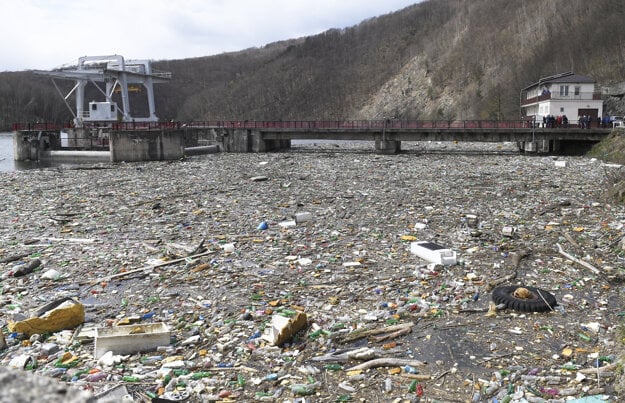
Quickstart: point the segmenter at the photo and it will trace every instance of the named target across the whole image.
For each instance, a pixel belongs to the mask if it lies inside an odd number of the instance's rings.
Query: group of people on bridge
[[[590,128],[595,118],[589,115],[581,115],[583,116],[578,116],[578,127],[583,129],[587,129]],[[596,127],[601,127],[602,121],[601,117],[597,117],[596,120],[597,124]]]
[[[567,128],[569,124],[568,116],[564,115],[560,115],[556,116],[552,115],[543,116],[543,127],[546,128],[563,128],[561,127]]]

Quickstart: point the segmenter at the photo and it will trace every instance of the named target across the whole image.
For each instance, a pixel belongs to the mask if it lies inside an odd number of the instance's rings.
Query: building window
[[[581,87],[579,86],[575,86],[574,88],[575,96],[579,96],[581,91]]]
[[[92,104],[91,107],[91,109],[95,111],[96,109],[97,111],[97,104]]]
[[[114,105],[110,105],[110,110],[111,112],[115,112],[115,106]]]
[[[560,111],[561,113],[564,112],[564,107],[560,107]]]
[[[560,88],[560,96],[568,96],[569,92],[569,86],[567,85],[561,85]]]

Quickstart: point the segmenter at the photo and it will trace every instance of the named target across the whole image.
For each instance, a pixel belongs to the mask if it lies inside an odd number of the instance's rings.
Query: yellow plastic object
[[[290,318],[284,317],[280,315],[273,315],[271,325],[266,328],[261,338],[276,346],[280,346],[290,339],[299,331],[307,326],[307,315],[303,312],[297,311],[294,317]]]
[[[8,329],[12,332],[23,333],[30,337],[35,334],[51,333],[66,329],[74,329],[85,321],[85,312],[83,304],[72,299],[67,299],[56,301],[43,307],[38,309],[32,317],[21,321],[8,323]]]

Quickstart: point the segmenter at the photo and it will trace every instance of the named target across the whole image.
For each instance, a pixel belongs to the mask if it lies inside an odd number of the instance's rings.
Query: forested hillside
[[[625,80],[625,9],[620,0],[429,0],[387,15],[372,18],[352,27],[331,30],[316,36],[292,39],[238,52],[198,58],[155,62],[155,69],[173,72],[171,83],[156,85],[157,113],[162,119],[192,120],[219,119],[372,119],[384,117],[431,119],[513,119],[519,116],[519,91],[541,77],[568,71],[590,76],[597,80],[599,88],[622,85]],[[71,118],[50,80],[27,72],[0,72],[0,127],[7,128],[12,122],[38,120],[63,122]],[[123,55],[127,58],[141,58],[141,55]]]

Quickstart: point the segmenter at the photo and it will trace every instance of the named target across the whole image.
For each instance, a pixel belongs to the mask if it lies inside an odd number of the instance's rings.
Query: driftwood
[[[572,256],[564,251],[560,244],[556,244],[556,245],[558,249],[559,253],[568,259],[590,270],[594,273],[596,274],[600,274],[600,270],[596,268],[590,264]]]
[[[588,375],[599,374],[604,373],[602,372],[612,371],[617,369],[618,365],[617,363],[613,363],[602,367],[594,368],[587,368],[578,370],[577,372]]]
[[[488,283],[486,287],[486,291],[490,291],[496,287],[501,284],[509,281],[516,278],[517,274],[516,270],[519,266],[522,259],[528,256],[530,251],[522,250],[515,252],[511,252],[509,256],[510,256],[511,264],[514,269],[514,272],[500,278],[493,280]]]
[[[380,342],[395,338],[406,334],[411,333],[412,329],[411,327],[406,327],[404,328],[396,331],[385,335],[379,336],[372,336],[370,340],[370,341],[375,342]]]
[[[521,260],[526,257],[529,256],[529,251],[523,250],[516,252],[512,252],[510,253],[510,257],[512,264],[512,266],[516,269],[517,269],[519,265]]]
[[[563,235],[568,242],[572,244],[572,246],[578,249],[580,248],[579,244],[576,242],[568,232],[563,232]]]
[[[207,251],[202,253],[181,258],[162,262],[157,264],[149,265],[139,268],[103,277],[93,281],[92,283],[96,284],[103,281],[109,281],[116,278],[123,277],[136,273],[152,269],[177,263],[184,261],[187,259],[191,259],[215,253],[215,251]]]
[[[414,326],[414,323],[410,322],[410,323],[399,324],[381,328],[357,330],[345,336],[337,341],[345,343],[361,339],[370,336],[380,334],[395,332]]]
[[[509,281],[517,277],[517,273],[516,271],[508,275],[502,277],[498,279],[493,280],[488,283],[486,287],[486,291],[490,291],[496,287],[501,284]]]
[[[418,366],[425,366],[426,363],[418,360],[406,359],[388,357],[386,358],[382,358],[374,359],[345,370],[348,371],[366,370],[368,369],[380,367],[390,367],[403,366],[408,365],[417,367]]]
[[[350,359],[359,360],[369,360],[381,357],[381,352],[367,347],[357,348],[359,349],[344,351],[346,350],[341,350],[320,356],[313,357],[311,361],[334,361],[332,362],[346,361]]]
[[[432,378],[430,374],[418,374],[406,373],[402,373],[399,375],[406,378],[415,379],[419,381],[426,381],[431,379]]]
[[[0,259],[0,263],[8,263],[19,260],[25,257],[29,256],[29,253],[23,253],[21,254],[11,255],[4,258]]]
[[[571,202],[568,200],[563,200],[565,201],[557,202],[545,207],[541,212],[538,212],[538,215],[543,215],[547,213],[555,210],[561,207],[564,207],[571,206]]]

